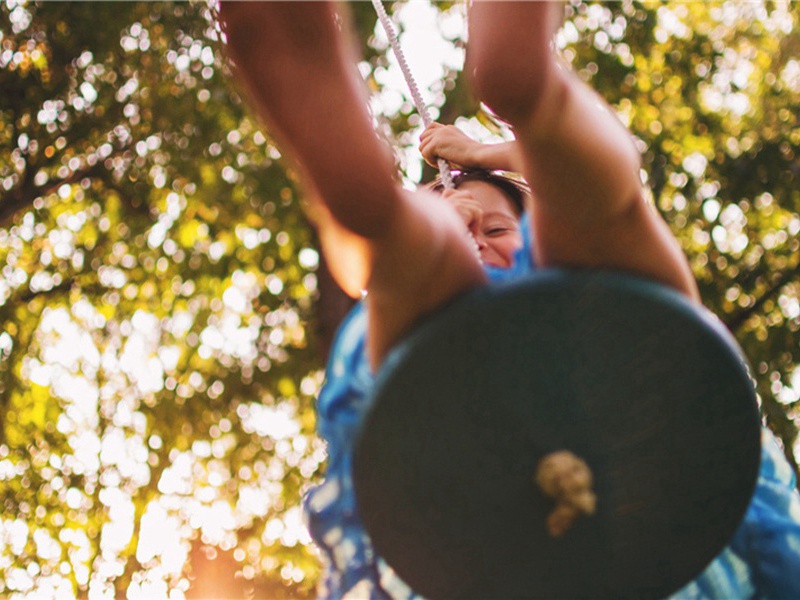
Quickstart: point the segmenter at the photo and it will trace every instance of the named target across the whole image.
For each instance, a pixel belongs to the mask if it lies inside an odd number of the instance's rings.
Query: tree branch
[[[792,269],[782,272],[772,284],[753,304],[734,315],[724,321],[727,327],[732,331],[737,331],[754,314],[761,309],[766,302],[779,294],[783,287],[800,277],[800,263]]]
[[[0,227],[7,227],[15,215],[20,211],[31,206],[36,198],[46,196],[55,192],[61,185],[73,183],[87,177],[96,175],[103,166],[103,161],[99,161],[86,169],[76,171],[67,177],[45,186],[31,186],[33,175],[27,176],[25,181],[12,192],[4,195],[3,200],[0,204]]]

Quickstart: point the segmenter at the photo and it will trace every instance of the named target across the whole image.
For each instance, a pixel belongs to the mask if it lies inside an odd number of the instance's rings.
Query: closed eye
[[[512,228],[506,227],[496,227],[485,230],[485,235],[492,236],[496,236],[503,235],[509,232],[513,231]]]

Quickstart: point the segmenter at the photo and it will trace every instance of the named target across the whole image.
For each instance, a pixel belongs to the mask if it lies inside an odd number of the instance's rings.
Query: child
[[[349,39],[340,35],[331,4],[305,3],[223,4],[221,13],[228,32],[229,49],[243,81],[274,134],[296,162],[311,193],[319,199],[316,210],[323,248],[343,288],[353,293],[368,290],[369,356],[375,368],[393,343],[418,320],[457,295],[487,282],[456,213],[423,193],[407,193],[394,184],[391,156],[373,132]],[[550,39],[558,23],[561,7],[551,3],[476,3],[471,12],[469,68],[476,89],[499,116],[511,123],[519,142],[524,176],[536,184],[535,201],[529,206],[540,264],[615,268],[654,278],[697,300],[697,290],[686,261],[665,225],[643,200],[639,172],[639,158],[629,134],[595,94],[551,58]],[[348,271],[335,269],[347,263]]]
[[[451,203],[437,202],[430,192],[405,192],[394,183],[391,157],[373,132],[349,39],[344,36],[331,3],[222,3],[221,16],[238,74],[273,134],[297,165],[314,203],[323,250],[340,285],[354,295],[367,290],[367,300],[344,322],[329,368],[328,383],[319,400],[320,432],[329,442],[328,479],[308,499],[312,532],[331,560],[327,583],[329,596],[386,597],[388,587],[412,595],[372,551],[356,512],[351,483],[352,436],[369,396],[372,375],[390,349],[415,323],[456,297],[489,281],[461,217],[476,213],[466,205],[474,201],[478,211],[487,212],[492,185],[448,193]],[[504,154],[536,189],[526,206],[539,265],[617,269],[656,280],[698,302],[698,293],[688,264],[665,224],[645,202],[639,174],[639,157],[628,133],[597,95],[553,58],[550,40],[560,22],[562,7],[556,3],[475,2],[470,11],[470,42],[466,71],[478,96],[511,125],[518,142]],[[749,512],[740,546],[726,551],[711,567],[709,588],[701,577],[685,594],[729,594],[800,595],[799,584],[766,577],[758,559],[768,556],[770,568],[787,568],[800,557],[783,549],[800,538],[798,524],[779,545],[773,529],[761,527]],[[800,505],[783,474],[774,481],[779,499],[762,501],[777,515],[771,523],[788,523],[790,502],[800,512]],[[429,131],[422,152],[469,166],[458,143],[452,152],[443,141],[444,132]],[[497,168],[491,147],[478,164]],[[501,251],[489,261],[503,267],[510,254]],[[779,472],[771,453],[764,451],[768,468]]]

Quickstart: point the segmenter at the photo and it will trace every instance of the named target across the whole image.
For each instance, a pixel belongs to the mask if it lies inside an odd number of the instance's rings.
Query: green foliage
[[[313,398],[322,380],[311,327],[317,255],[299,203],[294,179],[268,135],[249,115],[231,86],[214,18],[204,3],[10,3],[0,6],[0,389],[2,433],[0,448],[0,593],[166,595],[169,588],[202,590],[203,554],[211,546],[244,575],[244,592],[270,597],[311,595],[318,562],[298,524],[298,499],[318,474],[325,452],[314,436]],[[798,331],[800,324],[800,197],[796,186],[800,89],[796,5],[780,2],[634,3],[573,3],[559,42],[566,60],[610,102],[639,139],[653,199],[689,256],[707,305],[732,328],[752,361],[767,420],[791,450],[796,444],[800,389]],[[460,70],[448,69],[433,101],[444,122],[472,116],[495,132],[501,130],[470,96]],[[351,5],[371,88],[378,93],[388,58],[373,34],[375,17],[368,2]],[[418,120],[408,104],[380,119],[381,127],[403,146],[415,145]],[[464,10],[460,4],[436,4],[444,17]],[[398,164],[418,170],[418,159],[398,152]]]
[[[325,455],[313,436],[312,400],[321,378],[308,322],[316,285],[316,255],[289,174],[277,164],[280,154],[243,109],[229,85],[216,27],[205,4],[81,3],[2,6],[0,181],[4,189],[0,214],[8,226],[0,232],[3,445],[0,449],[0,493],[4,502],[4,524],[15,523],[26,545],[6,547],[1,567],[4,592],[57,589],[57,594],[113,589],[122,594],[164,595],[168,587],[186,587],[181,561],[193,539],[237,550],[236,564],[251,579],[285,580],[299,594],[311,589],[317,564],[296,532],[283,533],[282,519],[296,520],[298,501]],[[170,552],[139,539],[155,535],[160,522],[175,533]],[[149,510],[156,531],[144,532]]]

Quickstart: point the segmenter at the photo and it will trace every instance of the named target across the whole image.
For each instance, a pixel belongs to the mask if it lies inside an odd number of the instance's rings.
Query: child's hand
[[[454,207],[468,230],[472,230],[481,219],[483,215],[483,209],[481,205],[470,192],[456,189],[446,189],[442,191],[441,197]]]
[[[481,205],[470,192],[456,189],[444,189],[441,196],[444,200],[453,206],[465,225],[465,231],[468,235],[470,242],[474,249],[476,257],[483,263],[482,248],[486,244],[481,245],[476,238],[476,233],[479,227],[483,217],[483,209]]]
[[[421,134],[419,149],[427,163],[435,167],[438,158],[444,159],[453,165],[464,168],[478,168],[482,166],[479,159],[480,150],[484,145],[473,140],[454,126],[433,123]]]

